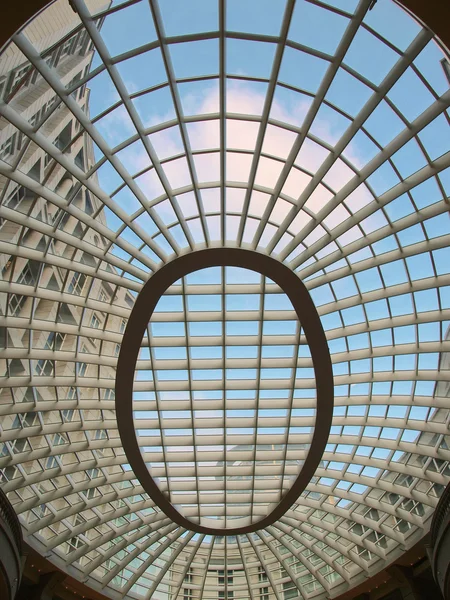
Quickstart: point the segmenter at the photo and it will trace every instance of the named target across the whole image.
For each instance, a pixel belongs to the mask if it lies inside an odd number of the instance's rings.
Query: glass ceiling
[[[75,578],[112,598],[278,600],[334,597],[365,581],[416,543],[428,531],[433,510],[450,475],[449,396],[450,306],[450,103],[448,50],[392,0],[344,0],[125,0],[56,1],[12,38],[0,55],[0,484],[18,513],[27,543]],[[136,298],[151,275],[180,255],[213,247],[242,248],[270,256],[299,274],[318,310],[333,362],[335,400],[332,428],[319,468],[294,505],[270,527],[238,536],[203,535],[177,525],[151,500],[130,466],[119,436],[115,410],[115,373],[123,335]],[[135,375],[133,407],[138,442],[147,467],[165,496],[191,519],[258,520],[283,497],[301,469],[315,427],[316,383],[308,344],[284,290],[252,271],[228,267],[192,272],[163,294],[143,338]]]
[[[191,520],[199,521],[199,517],[223,521],[222,527],[236,527],[236,518],[253,524],[269,513],[298,476],[309,448],[315,423],[315,408],[303,409],[304,397],[315,398],[316,393],[309,349],[303,335],[302,354],[307,357],[308,367],[299,367],[301,328],[292,304],[279,287],[254,271],[232,267],[213,267],[192,273],[173,286],[161,298],[151,319],[140,353],[140,365],[135,375],[137,394],[134,403],[134,421],[142,454],[161,490],[166,491],[170,502],[183,508]],[[295,379],[308,379],[309,389],[294,388]],[[152,410],[141,410],[141,403],[153,399]]]

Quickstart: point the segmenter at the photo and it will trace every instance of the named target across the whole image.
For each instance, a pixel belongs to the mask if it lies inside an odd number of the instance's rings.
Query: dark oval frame
[[[253,532],[271,525],[286,513],[307,486],[319,465],[326,446],[331,426],[334,402],[334,391],[331,359],[324,331],[315,306],[305,286],[296,273],[273,258],[254,251],[234,248],[212,248],[192,252],[177,258],[162,267],[150,277],[139,294],[130,315],[123,337],[117,365],[115,392],[115,405],[119,432],[124,450],[130,465],[145,490],[160,509],[177,524],[194,532],[213,535],[239,535]],[[241,267],[258,272],[274,281],[289,297],[305,334],[312,356],[316,385],[316,419],[312,441],[303,466],[295,482],[270,514],[255,523],[235,528],[216,528],[194,523],[179,513],[157,486],[145,464],[138,445],[133,416],[133,383],[137,359],[144,334],[159,299],[174,282],[195,271],[216,266]]]

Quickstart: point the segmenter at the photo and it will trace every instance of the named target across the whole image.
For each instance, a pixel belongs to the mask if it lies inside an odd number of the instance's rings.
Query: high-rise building
[[[274,600],[335,598],[358,587],[422,542],[450,474],[449,399],[450,129],[449,52],[431,31],[392,0],[300,0],[275,3],[256,0],[123,0],[55,0],[10,40],[0,57],[0,485],[19,516],[26,543],[64,573],[107,597],[161,600]]]
[[[80,448],[86,443],[86,434],[77,431],[82,420],[103,423],[114,413],[100,402],[114,397],[112,385],[103,390],[97,386],[77,388],[76,381],[82,377],[97,377],[100,366],[90,364],[88,356],[94,354],[113,357],[118,354],[118,341],[99,340],[98,333],[105,325],[105,317],[101,309],[104,303],[132,303],[132,296],[119,293],[108,283],[90,275],[98,265],[89,248],[106,249],[106,240],[83,224],[78,215],[89,217],[95,214],[100,223],[105,223],[101,202],[78,182],[64,167],[31,138],[35,131],[65,159],[86,173],[95,162],[93,143],[73,114],[42,75],[13,43],[3,52],[0,68],[0,87],[4,110],[1,120],[0,157],[8,169],[17,168],[18,177],[1,174],[2,212],[0,228],[1,244],[1,314],[4,321],[11,319],[9,326],[2,325],[1,345],[15,356],[1,361],[2,376],[28,382],[37,377],[60,379],[60,387],[20,385],[0,388],[0,404],[24,407],[2,418],[2,459],[9,458],[0,475],[2,483],[33,480],[36,492],[26,488],[9,495],[17,510],[28,502],[30,506],[22,525],[33,530],[52,515],[46,502],[38,500],[38,496],[56,495],[51,508],[68,512],[66,525],[61,522],[47,530],[47,538],[65,533],[66,553],[74,552],[85,544],[80,537],[66,533],[86,522],[75,511],[67,511],[67,486],[59,476],[52,485],[38,473],[67,471],[75,456],[67,447]],[[77,27],[76,15],[68,3],[55,3],[26,27],[25,36],[41,55],[52,72],[66,89],[75,87],[89,72],[94,52],[93,44],[86,32]],[[85,460],[90,455],[92,466],[75,479],[86,483],[81,497],[87,503],[99,495],[96,482],[106,474],[98,467],[109,453],[103,446],[108,437],[105,427],[89,430],[90,439],[97,442],[96,451],[86,453]],[[82,84],[70,95],[83,113],[89,116],[89,88]],[[123,317],[115,316],[108,320],[107,329],[118,334],[124,327]],[[109,2],[93,0],[90,5],[94,11],[109,7]],[[114,379],[115,369],[101,366],[102,377]],[[39,193],[43,186],[59,200],[53,203]],[[41,253],[61,258],[60,265],[36,256]],[[87,295],[94,301],[88,310],[77,300]],[[18,467],[21,457],[34,454],[38,458]],[[31,318],[42,324],[35,331],[25,324]],[[34,356],[26,359],[23,351],[30,347]],[[69,434],[59,430],[61,424],[68,424]],[[83,336],[76,335],[81,326],[88,332]],[[65,493],[60,498],[56,490],[60,484]],[[34,430],[32,441],[22,434]],[[76,406],[85,402],[87,408],[80,412]],[[72,238],[83,241],[77,247],[72,244]],[[22,253],[13,252],[16,247],[21,247]],[[42,433],[46,428],[53,429],[51,433]],[[9,110],[15,113],[8,121]]]

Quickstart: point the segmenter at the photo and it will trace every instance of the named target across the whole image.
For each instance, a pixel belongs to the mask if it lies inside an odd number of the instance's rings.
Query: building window
[[[54,362],[51,360],[46,359],[42,359],[37,362],[37,363],[35,371],[36,371],[37,375],[42,376],[49,376],[53,375],[54,369]]]
[[[269,600],[269,588],[265,586],[260,588],[260,600]],[[259,583],[265,583],[268,581],[267,574],[264,572],[258,574],[258,579]]]
[[[36,282],[40,267],[40,263],[39,262],[31,260],[27,262],[17,280],[18,285],[19,284],[31,286],[35,284]]]
[[[2,100],[6,87],[7,78],[5,77],[0,77],[0,100]]]
[[[82,539],[81,540],[78,536],[74,536],[76,537],[71,538],[68,543],[68,548],[67,552],[70,553],[80,548],[85,545],[85,544]]]
[[[99,328],[100,324],[100,321],[97,315],[94,313],[91,318],[90,323],[90,327],[93,328]]]
[[[68,287],[68,292],[72,294],[81,295],[83,289],[87,278],[85,274],[75,272]]]
[[[88,367],[87,363],[82,362],[78,362],[80,363],[77,363],[77,376],[80,377],[84,377],[86,374]]]
[[[56,351],[61,349],[65,339],[65,334],[53,332],[52,331],[49,335],[45,344],[45,349],[48,349]]]
[[[15,133],[10,137],[1,145],[0,146],[0,160],[5,160],[3,161],[8,162],[8,158],[12,155],[14,154],[15,149],[16,133]]]
[[[61,411],[61,413],[62,419],[64,423],[72,422],[74,420],[74,416],[75,412],[73,409],[68,409]]]
[[[44,467],[46,469],[50,469],[54,468],[59,467],[58,461],[57,461],[56,457],[52,456],[50,456],[45,460]]]
[[[17,316],[22,310],[27,298],[26,296],[16,294],[12,294],[9,298],[8,307],[8,311],[11,316]]]
[[[28,194],[28,190],[22,186],[18,186],[10,195],[8,199],[5,203],[7,207],[12,209],[16,208],[19,204]]]
[[[63,445],[68,443],[68,440],[63,433],[56,433],[53,437],[52,441],[52,445],[55,446]]]

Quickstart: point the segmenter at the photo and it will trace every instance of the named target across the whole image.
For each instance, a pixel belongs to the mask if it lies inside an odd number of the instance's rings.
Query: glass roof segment
[[[183,2],[80,0],[58,0],[15,35],[0,57],[0,369],[0,483],[19,515],[26,541],[65,571],[112,598],[238,598],[319,598],[344,592],[382,569],[427,533],[431,515],[450,474],[448,375],[441,353],[450,352],[449,225],[450,155],[448,51],[392,0],[369,1],[194,2],[187,11]],[[142,488],[122,448],[115,411],[115,374],[122,339],[135,299],[150,276],[167,263],[194,250],[218,247],[243,248],[271,256],[294,271],[306,286],[319,312],[333,362],[335,409],[328,443],[317,471],[294,505],[270,527],[236,537],[197,534],[172,522]],[[226,267],[183,278],[163,296],[140,347],[133,409],[141,451],[162,490],[194,520],[204,516],[255,520],[290,486],[298,458],[296,444],[306,442],[315,424],[315,395],[309,372],[312,361],[296,317],[275,285]]]
[[[145,411],[140,398],[134,402],[134,418],[141,448],[161,489],[168,493],[171,503],[196,511],[188,518],[198,520],[202,513],[226,521],[257,515],[265,516],[282,497],[283,491],[297,476],[311,439],[315,410],[309,411],[310,419],[301,418],[301,399],[297,409],[294,399],[294,380],[299,377],[311,379],[312,364],[310,360],[298,368],[298,350],[301,337],[301,328],[289,298],[274,284],[258,273],[234,267],[218,267],[197,271],[170,288],[159,301],[148,327],[135,377],[139,393],[144,381],[155,396],[155,404]],[[313,386],[309,391],[312,399],[316,393]]]

